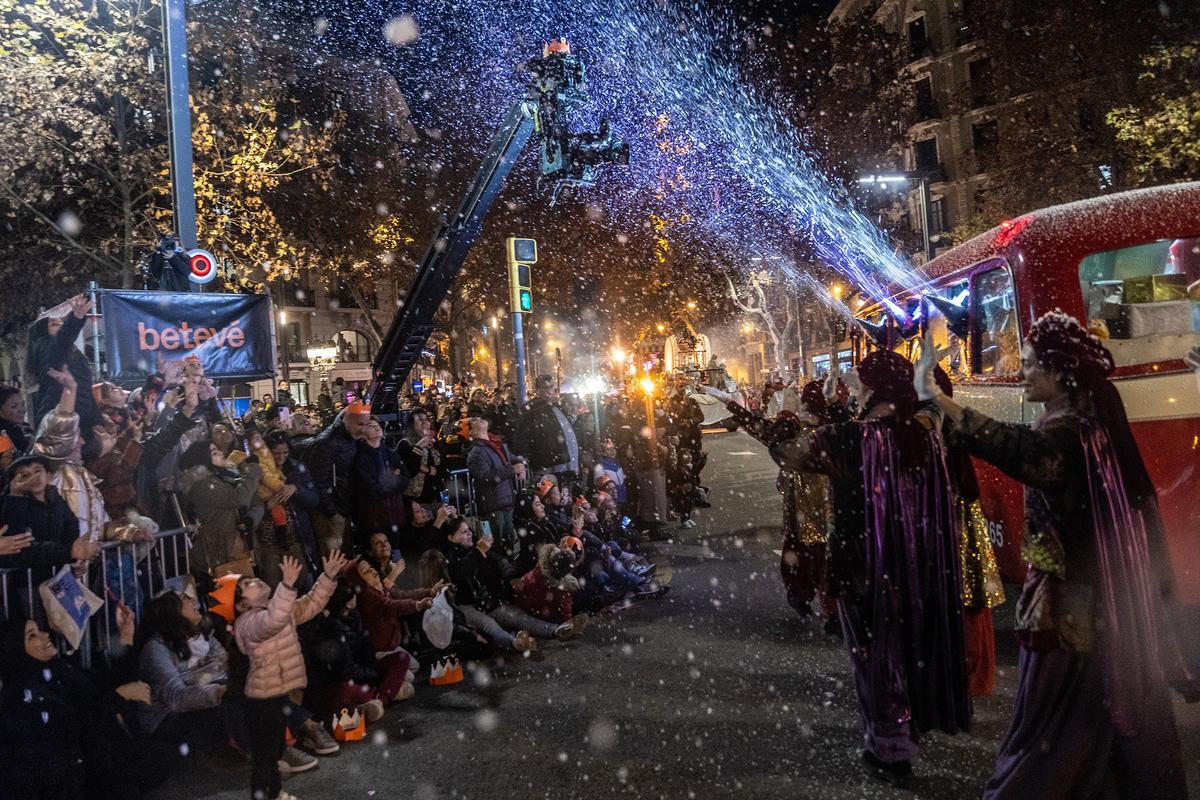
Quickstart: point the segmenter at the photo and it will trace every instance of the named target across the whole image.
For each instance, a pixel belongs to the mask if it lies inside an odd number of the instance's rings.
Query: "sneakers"
[[[315,768],[318,764],[318,758],[292,746],[287,746],[284,750],[282,757],[278,762],[278,770],[284,774],[291,774],[303,772]]]
[[[332,755],[340,752],[340,746],[322,726],[314,721],[311,725],[305,725],[297,742],[297,746],[308,752],[318,755]]]
[[[412,698],[415,693],[415,687],[411,680],[409,680],[403,683],[394,699],[396,701],[404,701]]]
[[[554,632],[555,637],[561,639],[567,639],[582,634],[590,620],[586,614],[579,614],[574,616],[571,620],[558,626]]]
[[[690,529],[696,527],[696,521],[690,518],[685,518],[680,521],[679,528],[682,529]]]
[[[655,575],[657,567],[655,563],[646,563],[644,564],[636,564],[629,569],[633,574],[639,577],[651,577]]]
[[[655,599],[664,595],[669,591],[669,585],[661,585],[652,581],[644,588],[635,593],[635,597],[642,600],[649,599]]]
[[[518,652],[522,653],[536,651],[537,647],[536,640],[527,631],[521,630],[515,635],[513,643],[513,649]]]
[[[372,724],[380,719],[384,714],[384,706],[381,700],[377,699],[372,699],[363,704],[359,708],[360,712],[364,715],[368,724]]]

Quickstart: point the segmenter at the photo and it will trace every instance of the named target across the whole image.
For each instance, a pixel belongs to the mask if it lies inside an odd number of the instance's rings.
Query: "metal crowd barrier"
[[[89,563],[86,581],[88,587],[105,601],[105,606],[92,616],[79,649],[80,663],[85,668],[90,667],[93,650],[98,650],[108,660],[117,641],[115,606],[121,602],[139,617],[146,601],[167,588],[172,581],[185,578],[190,572],[191,527],[157,532],[150,542],[108,542],[103,545],[99,556]],[[37,588],[46,578],[47,572],[56,573],[60,565],[0,569],[0,597],[2,616],[6,620],[16,615],[45,622],[46,617]],[[35,583],[35,573],[40,576]]]

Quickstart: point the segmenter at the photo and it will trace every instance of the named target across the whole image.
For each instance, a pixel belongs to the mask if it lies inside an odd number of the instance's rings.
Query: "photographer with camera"
[[[191,266],[187,254],[174,236],[169,235],[161,238],[158,247],[150,257],[147,267],[148,288],[174,292],[191,292],[190,276]]]

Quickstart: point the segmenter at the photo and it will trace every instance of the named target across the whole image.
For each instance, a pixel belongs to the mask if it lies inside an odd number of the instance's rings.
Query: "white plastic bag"
[[[65,638],[71,652],[77,650],[87,628],[88,621],[93,614],[104,606],[104,601],[79,581],[72,571],[70,565],[65,565],[54,576],[39,586],[39,593],[47,615],[49,626]]]
[[[422,626],[426,636],[436,649],[444,649],[450,644],[453,632],[453,613],[446,595],[446,588],[438,593],[433,602],[432,607],[424,612]]]

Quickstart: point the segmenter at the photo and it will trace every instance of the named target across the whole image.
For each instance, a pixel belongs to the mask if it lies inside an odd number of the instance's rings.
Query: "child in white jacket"
[[[240,579],[235,592],[235,609],[238,615],[233,626],[238,647],[248,658],[249,666],[245,687],[246,716],[253,762],[251,783],[252,797],[256,800],[294,800],[291,795],[282,792],[278,761],[283,752],[285,720],[283,708],[289,692],[306,687],[307,677],[296,627],[318,615],[329,600],[336,585],[336,578],[348,561],[341,551],[333,550],[323,561],[323,572],[309,593],[298,599],[295,584],[303,568],[298,560],[290,556],[283,557],[281,566],[282,580],[272,595],[270,587],[260,579],[251,576]]]

